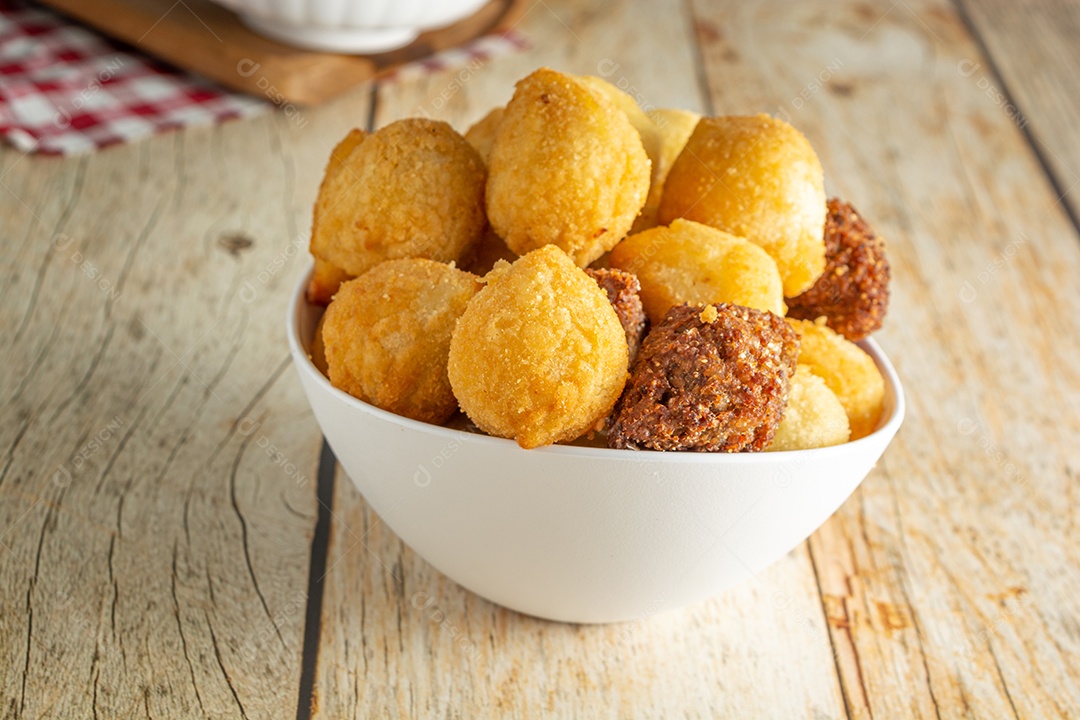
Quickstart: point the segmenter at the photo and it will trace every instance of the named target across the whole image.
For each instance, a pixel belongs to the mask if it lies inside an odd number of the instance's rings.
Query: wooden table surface
[[[1080,237],[1080,90],[1077,5],[1049,0],[726,1],[535,0],[519,23],[533,49],[489,63],[357,91],[323,107],[194,129],[73,159],[46,159],[0,150],[0,317],[0,715],[4,718],[730,717],[745,718],[1080,718]],[[283,325],[288,295],[304,269],[311,207],[329,149],[351,126],[377,127],[402,116],[427,113],[463,128],[511,95],[513,82],[540,65],[606,76],[648,104],[719,113],[773,112],[805,131],[823,159],[830,191],[852,201],[889,240],[894,275],[892,313],[878,338],[906,383],[906,424],[873,473],[821,530],[754,580],[698,606],[621,625],[573,626],[540,621],[499,608],[457,587],[401,544],[334,465],[290,366]]]

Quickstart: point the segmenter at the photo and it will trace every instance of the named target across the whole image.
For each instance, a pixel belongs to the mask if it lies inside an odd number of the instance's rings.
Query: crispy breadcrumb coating
[[[307,288],[306,295],[308,302],[326,307],[342,283],[354,278],[348,273],[326,261],[315,258],[313,271]]]
[[[771,443],[767,446],[766,451],[802,450],[835,445],[847,442],[850,436],[850,427],[847,415],[839,400],[822,378],[814,374],[808,365],[799,364],[792,378],[790,392],[781,422]]]
[[[775,262],[762,248],[746,240],[697,222],[677,219],[669,227],[658,227],[630,236],[616,246],[609,256],[610,266],[636,274],[641,284],[641,299],[652,323],[660,322],[672,306],[684,303],[695,305],[726,302],[769,311],[783,316],[782,281]]]
[[[497,107],[489,111],[485,116],[468,128],[464,136],[466,140],[478,153],[483,160],[487,164],[497,130],[505,112],[505,107]]]
[[[521,254],[552,243],[570,255],[579,267],[585,267],[624,238],[646,199],[650,180],[650,163],[637,130],[607,95],[567,75],[543,68],[520,81],[499,125],[491,151],[486,196],[487,215],[492,226],[513,252]]]
[[[798,296],[787,300],[790,317],[811,320],[824,316],[828,326],[851,341],[860,340],[880,328],[888,309],[890,273],[884,242],[850,204],[833,197],[828,202],[828,213],[825,226],[826,266],[822,275],[810,289]]]
[[[352,276],[358,276],[386,259],[418,257],[447,262],[459,261],[478,241],[485,228],[484,206],[485,166],[477,151],[445,122],[414,118],[394,122],[369,135],[354,131],[334,149],[314,209],[311,248],[313,255]]]
[[[823,234],[826,209],[823,168],[808,139],[788,123],[763,114],[752,116],[707,117],[700,120],[666,178],[659,210],[660,225],[681,217],[707,224],[758,244],[772,256],[780,270],[786,296],[794,296],[810,288],[825,268]]]
[[[856,440],[875,431],[883,409],[885,386],[884,379],[871,357],[858,346],[831,330],[824,323],[789,318],[788,321],[799,335],[801,340],[798,362],[807,365],[815,375],[819,375],[836,395],[848,415],[851,431],[851,440]]]
[[[454,329],[449,354],[449,379],[461,408],[476,425],[491,435],[514,439],[526,449],[577,438],[607,416],[622,391],[627,375],[627,346],[624,330],[605,292],[559,248],[547,244],[510,264],[500,261],[485,278],[486,286],[472,299]]]
[[[357,278],[343,284],[324,314],[322,322],[322,336],[330,381],[335,387],[385,410],[419,421],[439,424],[449,418],[458,407],[446,372],[452,329],[469,301],[481,288],[480,278],[442,263],[421,259],[402,259],[384,262]]]
[[[654,165],[649,193],[645,205],[633,225],[631,233],[640,232],[658,226],[658,213],[667,176],[673,164],[685,146],[691,134],[701,118],[700,114],[686,110],[667,108],[649,110],[648,116],[654,123],[661,140],[661,148],[658,159],[653,159]]]
[[[781,317],[769,313],[727,303],[715,305],[716,317],[709,323],[701,308],[682,304],[671,309],[662,323],[654,327],[647,336],[632,369],[628,384],[616,407],[608,438],[611,448],[737,452],[763,450],[772,439],[783,412],[798,351],[798,337]]]
[[[504,242],[491,228],[487,228],[479,241],[468,256],[462,259],[461,268],[482,277],[492,270],[498,261],[503,260],[509,262],[516,260],[518,256],[509,249]]]
[[[633,362],[645,333],[647,319],[640,297],[640,284],[636,276],[630,273],[615,269],[585,269],[586,273],[595,280],[606,293],[624,329],[627,341],[629,362]]]

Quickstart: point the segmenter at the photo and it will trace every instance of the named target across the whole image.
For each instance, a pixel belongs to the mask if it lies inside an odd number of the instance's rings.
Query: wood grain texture
[[[287,295],[303,268],[310,208],[329,149],[347,130],[423,113],[464,127],[510,97],[514,82],[539,65],[605,76],[644,103],[723,113],[774,112],[803,129],[820,153],[832,192],[852,201],[888,239],[894,273],[892,316],[879,338],[906,384],[909,416],[894,444],[852,499],[805,544],[745,585],[687,610],[614,626],[572,626],[536,620],[494,606],[452,583],[407,549],[343,475],[335,483],[315,668],[313,717],[455,717],[1074,718],[1080,713],[1080,513],[1077,509],[1080,322],[1080,239],[1023,132],[964,61],[1022,74],[1025,63],[1054,67],[1019,103],[1045,144],[1061,134],[1039,107],[1066,107],[1075,54],[1064,41],[992,39],[984,18],[1007,18],[1021,35],[1052,21],[1024,24],[995,2],[964,15],[943,0],[653,4],[638,0],[529,3],[518,27],[533,40],[530,51],[378,89],[373,107],[363,89],[322,107],[178,133],[76,159],[44,160],[0,150],[0,316],[7,340],[0,354],[0,718],[296,717],[299,685],[320,436],[286,360],[282,323]],[[1070,136],[1051,149],[1071,163]],[[983,29],[987,58],[968,25]]]
[[[0,365],[0,499],[0,715],[6,718],[285,717],[295,711],[310,540],[316,514],[314,483],[319,434],[289,365],[281,328],[289,289],[305,265],[307,218],[331,140],[368,112],[366,92],[325,109],[302,128],[284,115],[175,134],[73,160],[40,160],[5,150],[0,157],[0,215],[3,221],[2,324],[7,340]]]
[[[394,522],[392,511],[384,521],[369,509],[346,476],[338,476],[322,621],[323,640],[317,668],[315,718],[420,717],[624,718],[633,717],[843,717],[843,706],[812,568],[805,547],[791,553],[749,584],[683,612],[654,615],[647,606],[636,621],[612,625],[572,625],[535,619],[493,605],[448,580],[404,546],[386,525]]]
[[[985,61],[974,59],[957,67],[983,92],[982,102],[1006,116],[1024,130],[1055,181],[1055,189],[1070,210],[1074,225],[1080,225],[1080,200],[1074,191],[1080,182],[1080,136],[1075,132],[1073,120],[1080,115],[1080,79],[1076,72],[1076,39],[1080,34],[1080,5],[1060,0],[1022,0],[1015,2],[957,0],[962,16],[979,42]]]
[[[853,202],[890,239],[894,294],[889,322],[878,337],[906,382],[910,413],[897,439],[856,495],[809,541],[851,717],[1073,717],[1080,713],[1080,693],[1072,679],[1080,673],[1076,477],[1080,454],[1069,438],[1080,417],[1080,378],[1071,359],[1080,348],[1075,277],[1080,268],[1078,239],[1019,129],[957,67],[962,60],[981,56],[954,8],[941,2],[912,2],[872,8],[852,2],[830,7],[731,4],[718,11],[699,5],[699,30],[715,106],[720,113],[777,107],[807,134],[822,156],[831,190]]]

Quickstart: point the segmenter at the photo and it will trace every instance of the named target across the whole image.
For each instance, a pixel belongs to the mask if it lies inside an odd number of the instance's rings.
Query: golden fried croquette
[[[823,235],[826,207],[822,166],[810,143],[798,130],[781,120],[763,114],[746,117],[737,116],[704,118],[699,122],[667,176],[658,216],[662,225],[681,217],[701,222],[745,238],[763,247],[775,260],[783,280],[785,296],[793,297],[809,289],[821,274],[825,265]]]
[[[880,328],[887,312],[889,297],[890,268],[886,255],[884,242],[851,205],[836,198],[828,200],[828,211],[825,228],[826,264],[825,270],[812,287],[797,297],[788,300],[789,317],[812,320],[824,316],[829,327],[852,341],[860,340]]]
[[[522,254],[551,243],[568,253],[579,267],[585,267],[623,238],[646,200],[650,178],[650,163],[638,134],[625,115],[608,96],[564,74],[542,68],[519,82],[497,131],[490,158],[486,200],[489,223],[515,253]]]
[[[851,440],[856,440],[875,431],[883,408],[885,386],[883,378],[872,358],[859,347],[828,328],[824,323],[789,318],[788,322],[802,338],[798,363],[807,365],[814,374],[822,378],[826,384],[835,394],[848,415],[851,432]]]
[[[659,133],[661,144],[659,158],[654,160],[653,177],[646,203],[631,229],[632,234],[657,226],[659,208],[667,176],[674,162],[685,146],[696,125],[701,118],[700,114],[686,110],[665,108],[652,110],[647,113]]]
[[[632,274],[618,269],[586,269],[586,273],[595,280],[605,292],[616,313],[625,332],[628,348],[628,361],[633,362],[645,333],[647,318],[640,297],[640,284],[638,278]]]
[[[419,257],[448,262],[459,260],[479,239],[485,227],[483,203],[485,178],[484,163],[475,150],[446,123],[419,118],[396,121],[368,136],[350,134],[333,152],[314,210],[311,250],[315,256],[356,277],[386,259]]]
[[[328,305],[341,283],[354,277],[329,261],[322,259],[314,253],[316,224],[313,220],[312,235],[310,247],[314,256],[314,270],[308,286],[306,297],[309,302],[324,306]],[[320,185],[319,194],[320,198],[329,193],[331,185],[340,178],[348,159],[355,150],[369,135],[361,129],[352,129],[332,150]],[[318,217],[318,207],[314,212]]]
[[[487,228],[479,241],[467,258],[463,258],[461,268],[482,277],[492,270],[496,263],[501,259],[511,263],[519,257],[509,249],[504,242],[491,228]]]
[[[842,444],[849,440],[850,428],[847,415],[839,400],[823,379],[813,373],[808,365],[799,364],[792,379],[787,403],[780,423],[773,439],[766,451],[802,450]]]
[[[458,408],[447,375],[447,360],[453,327],[469,301],[483,287],[480,278],[442,263],[424,259],[401,259],[383,262],[356,279],[344,283],[325,313],[322,334],[331,383],[337,388],[385,410],[422,422],[442,423]]]
[[[616,406],[608,438],[611,448],[737,452],[762,450],[769,444],[781,419],[798,350],[798,337],[783,319],[771,313],[729,304],[718,304],[703,308],[680,305],[672,308],[662,322],[647,334],[624,392]]]
[[[653,119],[642,109],[631,95],[600,77],[588,75],[574,76],[574,78],[607,96],[622,111],[638,133],[645,151],[651,163],[650,182],[655,183],[659,171],[663,149],[663,138]]]
[[[669,168],[681,152],[697,124],[701,119],[701,114],[693,111],[675,108],[658,108],[650,110],[647,114],[653,121],[657,128],[662,140],[662,163]]]
[[[505,112],[505,107],[496,107],[490,111],[481,119],[468,128],[464,136],[467,142],[475,149],[486,164],[489,158],[492,145],[499,125]]]
[[[327,306],[342,283],[353,277],[341,269],[326,261],[315,258],[313,271],[307,288],[306,295],[308,302],[323,306]]]
[[[326,317],[325,311],[317,323],[311,345],[308,354],[313,364],[322,374],[328,378],[328,367],[325,352],[325,346],[322,335]]]
[[[449,353],[449,380],[462,409],[485,433],[515,439],[523,449],[574,439],[601,421],[615,404],[627,378],[627,344],[622,326],[604,291],[561,250],[549,244],[531,252],[509,265],[501,265],[486,277],[487,285],[470,301],[454,330]]]
[[[696,222],[678,219],[668,227],[658,227],[630,236],[616,246],[609,256],[610,266],[636,274],[641,283],[641,299],[653,324],[660,322],[672,306],[683,303],[696,304],[726,302],[772,312],[780,316],[784,314],[782,283],[775,262],[762,248],[746,240]]]

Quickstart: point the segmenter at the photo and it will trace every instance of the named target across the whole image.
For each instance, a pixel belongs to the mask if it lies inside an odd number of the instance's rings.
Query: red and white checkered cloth
[[[276,106],[266,100],[232,92],[210,81],[163,64],[104,37],[51,11],[0,1],[0,136],[21,151],[55,155],[77,154],[187,126],[211,124],[270,111]],[[419,73],[442,71],[459,64],[471,69],[493,56],[528,46],[520,35],[481,38],[466,47],[456,48],[396,72],[397,80]]]
[[[0,134],[15,147],[26,152],[65,155],[83,153],[117,143],[140,139],[164,131],[191,125],[215,123],[269,111],[272,103],[227,91],[209,81],[175,69],[131,51],[55,13],[34,8],[0,9]]]

